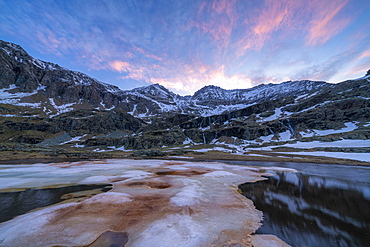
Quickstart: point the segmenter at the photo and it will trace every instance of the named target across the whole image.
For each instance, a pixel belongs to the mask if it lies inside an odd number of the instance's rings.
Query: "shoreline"
[[[348,159],[306,155],[302,151],[302,154],[292,154],[281,152],[271,152],[257,151],[248,153],[243,155],[239,154],[226,153],[221,151],[195,152],[190,152],[186,154],[176,155],[171,154],[164,156],[132,156],[133,152],[111,153],[107,152],[101,153],[80,153],[80,156],[75,155],[72,157],[63,154],[55,157],[42,153],[28,152],[16,152],[2,151],[0,154],[0,165],[13,164],[25,164],[48,163],[57,163],[112,159],[121,159],[144,160],[149,159],[189,161],[197,162],[202,161],[234,161],[267,162],[283,162],[306,163],[328,164],[357,166],[370,166],[370,162],[361,161]]]

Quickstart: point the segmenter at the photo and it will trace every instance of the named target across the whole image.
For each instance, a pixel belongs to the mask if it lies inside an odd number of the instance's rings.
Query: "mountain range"
[[[0,141],[5,149],[14,148],[15,145],[32,145],[36,147],[92,148],[101,147],[123,150],[171,147],[189,144],[225,144],[257,146],[275,144],[282,144],[292,141],[302,141],[352,139],[370,139],[369,123],[370,119],[370,69],[364,77],[335,84],[319,81],[288,81],[277,84],[263,84],[247,89],[226,90],[216,86],[209,85],[188,96],[181,96],[160,85],[155,84],[130,90],[122,90],[115,86],[101,82],[80,72],[72,71],[55,64],[33,58],[21,46],[0,40]]]

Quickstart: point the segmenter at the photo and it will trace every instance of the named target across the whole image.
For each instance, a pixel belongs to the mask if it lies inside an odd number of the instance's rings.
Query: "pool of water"
[[[107,184],[99,184],[97,185],[79,185],[62,187],[56,188],[34,189],[27,189],[22,191],[12,192],[0,193],[0,223],[11,219],[17,216],[28,212],[37,208],[44,207],[58,203],[64,200],[63,198],[70,198],[62,196],[72,193],[100,189],[100,192],[105,192],[111,189],[111,185]]]
[[[246,183],[238,186],[242,190],[242,194],[253,201],[257,209],[263,211],[264,215],[263,226],[256,232],[262,234],[274,234],[293,246],[369,246],[370,234],[370,168],[338,165],[313,164],[287,163],[254,163],[254,165],[263,167],[276,166],[296,169],[299,172],[277,172],[271,171],[271,176],[266,180],[253,183]],[[241,165],[252,165],[249,163]]]

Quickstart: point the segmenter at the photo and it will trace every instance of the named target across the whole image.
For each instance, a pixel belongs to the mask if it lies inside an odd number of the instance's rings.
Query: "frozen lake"
[[[0,165],[0,188],[3,216],[0,226],[0,239],[3,245],[14,246],[30,246],[30,243],[49,245],[88,245],[102,241],[112,241],[117,238],[124,242],[124,246],[215,246],[231,244],[252,244],[256,246],[287,246],[281,239],[293,246],[366,246],[369,237],[370,171],[369,167],[316,164],[263,162],[200,162],[153,160],[102,160],[94,161],[17,165]],[[263,212],[264,221],[261,228],[262,213],[254,208],[252,201],[237,193],[238,185],[243,191],[243,195],[253,200],[257,208]],[[100,190],[108,184],[112,185],[112,189],[102,194]],[[65,199],[78,198],[60,205],[61,197]],[[263,175],[270,178],[261,181]]]

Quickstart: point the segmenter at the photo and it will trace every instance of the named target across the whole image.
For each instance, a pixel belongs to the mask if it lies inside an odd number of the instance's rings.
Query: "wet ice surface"
[[[89,245],[94,246],[101,241],[115,242],[114,238],[123,239],[128,243],[124,246],[207,246],[237,243],[241,246],[251,246],[252,241],[266,244],[277,243],[281,246],[287,246],[282,241],[271,236],[250,237],[250,234],[257,230],[260,224],[262,213],[254,208],[253,203],[237,192],[237,184],[261,179],[260,174],[249,168],[218,163],[196,162],[178,162],[154,160],[108,160],[104,161],[24,165],[5,165],[0,167],[0,192],[9,190],[75,184],[88,184],[105,183],[113,185],[113,189],[108,192],[94,196],[81,202],[75,202],[52,206],[21,215],[13,219],[0,224],[0,246],[80,246]]]
[[[105,184],[101,185],[86,185],[68,186],[57,188],[33,189],[28,189],[20,191],[10,192],[6,192],[0,193],[0,223],[11,219],[16,216],[26,213],[32,210],[37,208],[44,207],[55,204],[63,201],[63,199],[68,199],[74,197],[73,193],[85,191],[85,194],[76,195],[76,197],[87,197],[86,192],[91,192],[95,194],[101,193],[109,190],[109,184]],[[65,198],[62,196],[65,195]]]

